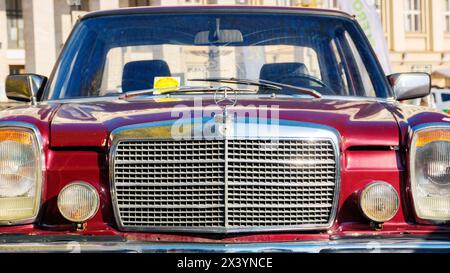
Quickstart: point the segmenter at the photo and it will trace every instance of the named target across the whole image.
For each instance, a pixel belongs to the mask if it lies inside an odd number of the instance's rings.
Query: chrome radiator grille
[[[296,229],[326,227],[330,223],[335,202],[337,187],[337,157],[333,140],[281,140],[276,142],[268,140],[188,140],[184,141],[166,140],[123,140],[118,142],[114,150],[112,166],[113,176],[112,183],[116,214],[120,227],[125,230],[158,230],[213,231]]]

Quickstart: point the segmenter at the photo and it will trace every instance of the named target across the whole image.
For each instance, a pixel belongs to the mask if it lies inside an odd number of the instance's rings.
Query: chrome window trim
[[[408,157],[408,161],[409,172],[408,176],[409,178],[407,183],[408,187],[408,195],[410,199],[410,203],[415,221],[420,224],[431,225],[446,225],[450,224],[450,221],[442,221],[426,219],[421,218],[417,215],[417,211],[415,205],[414,196],[412,188],[412,185],[414,177],[413,170],[416,152],[416,149],[412,146],[415,142],[418,133],[425,130],[442,129],[450,130],[450,123],[440,122],[431,123],[423,124],[410,128],[409,129]]]
[[[341,187],[341,162],[342,158],[340,146],[341,142],[341,137],[338,131],[334,128],[318,124],[299,122],[295,122],[296,126],[285,126],[292,130],[290,133],[295,135],[280,137],[279,140],[322,140],[331,141],[335,153],[336,163],[335,176],[336,174],[335,188],[329,223],[322,225],[312,225],[290,226],[251,228],[187,228],[183,227],[179,228],[126,228],[121,221],[114,181],[114,171],[116,148],[121,141],[132,141],[137,140],[146,141],[150,140],[159,141],[170,141],[173,139],[167,139],[157,138],[150,136],[132,138],[128,137],[130,133],[136,130],[155,127],[155,123],[147,123],[121,127],[114,130],[110,135],[108,145],[109,177],[109,182],[112,205],[117,226],[120,231],[129,232],[169,232],[173,233],[180,232],[192,233],[217,234],[247,233],[268,232],[297,231],[326,231],[333,227],[336,221]],[[275,138],[265,137],[245,137],[249,140],[272,140]],[[243,139],[239,137],[224,137],[224,141],[235,139]],[[187,140],[198,140],[198,138],[190,138]],[[225,209],[227,208],[225,199]]]
[[[39,167],[41,174],[37,183],[38,194],[36,195],[37,201],[37,206],[35,215],[28,219],[19,220],[15,221],[0,221],[0,226],[13,226],[31,224],[35,222],[39,214],[41,208],[42,208],[45,190],[45,179],[46,175],[45,160],[45,156],[42,136],[38,128],[33,124],[25,122],[13,121],[0,121],[0,129],[15,129],[31,131],[34,135],[37,145],[37,152],[40,156],[38,157],[39,163]]]

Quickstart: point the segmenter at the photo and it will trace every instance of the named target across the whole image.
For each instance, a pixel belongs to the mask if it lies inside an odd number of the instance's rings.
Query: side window
[[[346,57],[349,64],[349,68],[351,75],[352,80],[354,81],[354,85],[356,89],[355,92],[357,96],[375,97],[377,96],[374,87],[374,85],[368,72],[363,61],[362,57],[353,40],[347,32],[345,32],[345,46],[348,52]]]

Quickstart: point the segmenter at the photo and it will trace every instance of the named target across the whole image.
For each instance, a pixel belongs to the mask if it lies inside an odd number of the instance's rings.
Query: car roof
[[[216,5],[200,6],[163,6],[153,7],[147,6],[143,7],[125,8],[110,10],[95,11],[87,14],[80,19],[83,20],[99,17],[119,15],[153,14],[187,13],[201,13],[216,12],[239,13],[268,13],[291,14],[325,15],[345,18],[354,20],[354,17],[349,14],[342,11],[336,10],[312,8],[287,7],[273,6],[222,6]]]

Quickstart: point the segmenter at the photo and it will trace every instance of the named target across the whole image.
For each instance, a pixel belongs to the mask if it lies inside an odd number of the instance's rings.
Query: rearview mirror
[[[37,101],[38,95],[45,85],[47,80],[46,77],[34,74],[21,74],[19,75],[9,75],[6,80],[5,89],[7,97],[12,100],[27,102],[32,102],[34,105]]]
[[[243,35],[239,30],[227,29],[223,29],[225,30],[207,31],[199,32],[195,37],[195,44],[198,45],[221,44],[223,44],[242,43],[244,40]]]
[[[397,100],[400,101],[422,98],[430,95],[431,89],[431,76],[426,73],[399,73],[388,76],[389,83],[393,89]]]

